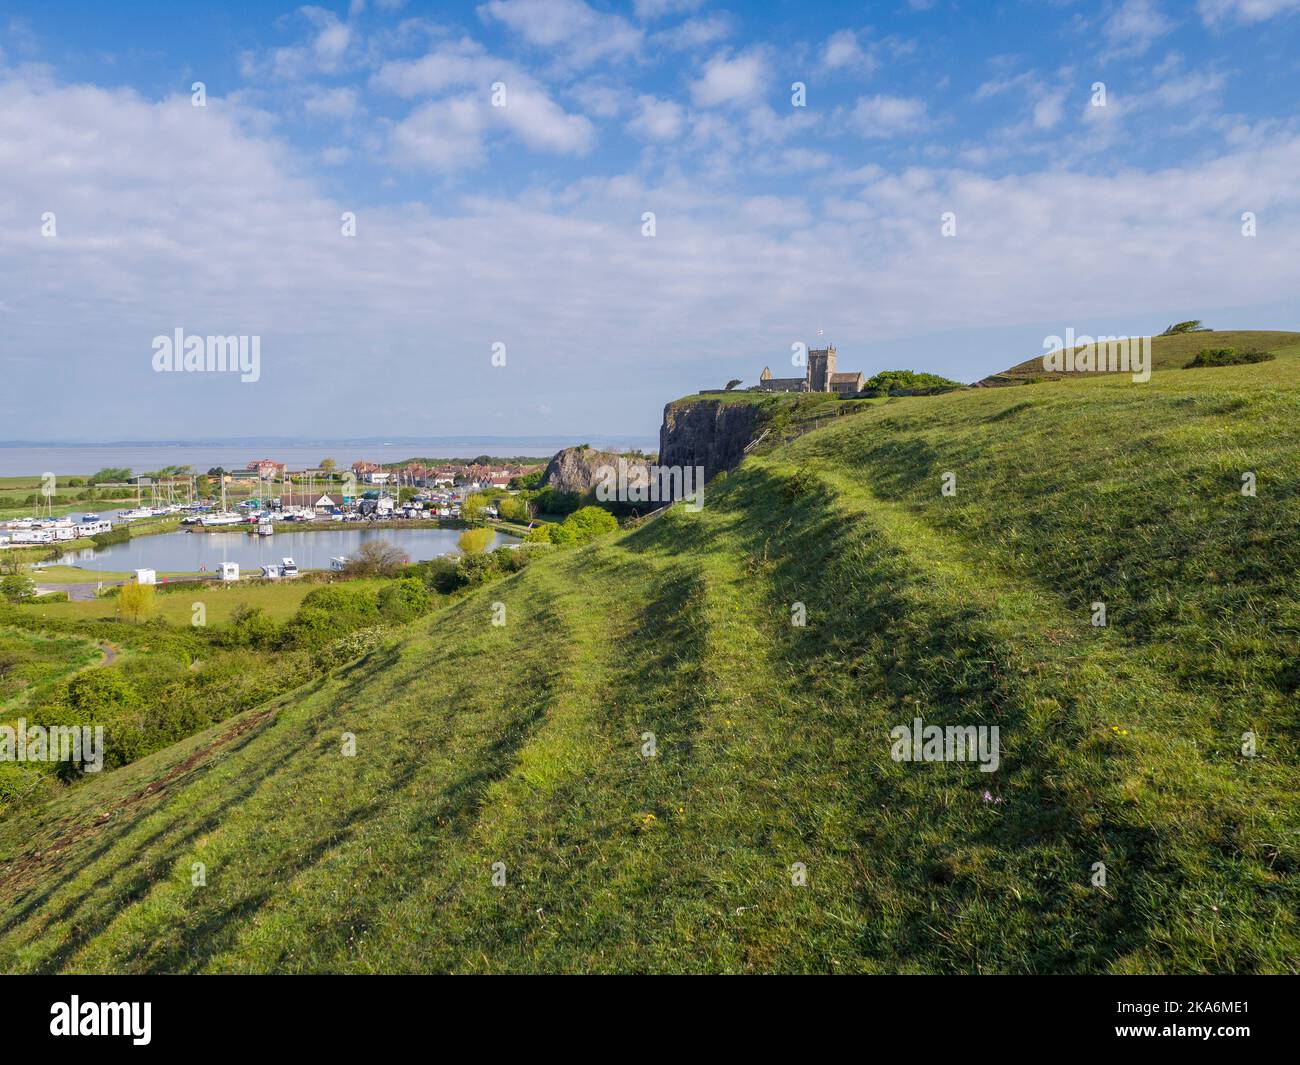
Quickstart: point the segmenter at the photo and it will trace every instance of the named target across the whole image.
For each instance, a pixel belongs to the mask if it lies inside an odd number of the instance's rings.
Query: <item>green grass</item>
[[[34,695],[53,682],[81,669],[104,660],[103,651],[94,641],[74,636],[47,636],[0,625],[0,721],[7,721],[29,704]]]
[[[179,591],[156,595],[154,616],[174,625],[191,625],[193,603],[202,602],[205,607],[207,624],[221,624],[226,622],[240,604],[261,608],[266,616],[275,621],[286,621],[297,609],[302,600],[317,584],[305,581],[258,584],[241,583],[234,586],[213,581]],[[116,618],[117,602],[114,597],[94,600],[28,605],[23,610],[41,618],[90,620]],[[377,587],[378,581],[351,581],[349,587]]]
[[[1300,359],[1157,376],[1145,386],[1115,376],[886,401],[747,461],[709,491],[701,514],[677,507],[635,530],[546,558],[419,621],[358,662],[0,825],[0,968],[10,971],[169,971],[1282,972],[1300,971],[1297,736],[1300,678]],[[1002,768],[892,762],[889,729],[920,714],[930,722],[999,725]],[[1109,627],[1089,624],[1095,600],[1107,602]],[[1258,496],[1240,495],[1242,471],[1257,473]],[[1244,731],[1259,735],[1257,758],[1239,753]],[[807,627],[790,625],[792,603],[806,604]],[[641,757],[644,733],[655,733],[658,757]],[[207,886],[191,886],[193,862],[205,863]],[[1107,886],[1091,886],[1095,862],[1107,864]],[[957,495],[940,494],[943,473],[956,473]],[[341,755],[342,733],[356,735],[356,757]],[[806,886],[791,884],[793,863],[807,867]],[[494,602],[506,605],[506,625],[492,625]]]
[[[53,565],[25,571],[37,585],[88,584],[134,579],[135,571],[118,571],[92,570],[70,565]],[[166,571],[157,573],[158,578],[175,578],[204,576],[196,571]]]
[[[1281,358],[1300,358],[1300,333],[1280,331],[1211,331],[1152,337],[1152,368],[1157,371],[1182,368],[1204,349],[1231,347],[1240,350],[1260,350],[1272,353]],[[1080,374],[1051,374],[1044,370],[1042,353],[986,380],[999,384],[1014,384],[1029,380],[1075,376]]]

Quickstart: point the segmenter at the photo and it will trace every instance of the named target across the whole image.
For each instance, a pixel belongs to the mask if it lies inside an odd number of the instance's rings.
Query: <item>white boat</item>
[[[292,558],[286,557],[282,559],[280,570],[282,576],[287,577],[297,576],[299,573],[298,567]]]
[[[271,521],[267,520],[258,523],[253,530],[256,535],[265,536],[273,535],[274,531],[274,526]]]
[[[240,524],[244,522],[245,518],[239,514],[228,512],[219,512],[203,516],[200,520],[200,524],[205,527],[227,526]]]
[[[146,508],[135,508],[120,513],[119,517],[124,520],[133,520],[152,517],[154,513]]]

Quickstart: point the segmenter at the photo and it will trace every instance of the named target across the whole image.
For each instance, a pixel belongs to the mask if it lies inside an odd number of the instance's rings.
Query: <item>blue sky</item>
[[[1191,316],[1225,328],[1299,328],[1300,123],[1300,0],[949,2],[716,4],[689,0],[511,0],[435,5],[371,1],[349,5],[6,3],[0,22],[0,439],[325,435],[653,435],[664,402],[686,392],[789,367],[790,345],[823,329],[838,345],[841,369],[918,368],[972,380],[1040,351],[1046,335],[1146,333]],[[151,340],[174,332],[261,336],[260,379],[153,371]],[[204,82],[207,106],[193,107],[193,82]],[[356,215],[356,236],[341,234],[343,213]],[[1255,236],[1242,235],[1243,213],[1255,215]]]

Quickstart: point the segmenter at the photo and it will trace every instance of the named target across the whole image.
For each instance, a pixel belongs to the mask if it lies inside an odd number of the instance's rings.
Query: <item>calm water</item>
[[[243,468],[251,461],[269,457],[288,464],[292,470],[312,467],[325,457],[333,457],[342,469],[359,459],[383,463],[399,461],[415,455],[470,458],[480,455],[532,456],[543,460],[574,441],[534,441],[528,444],[515,444],[506,440],[490,443],[475,442],[453,443],[445,440],[423,443],[377,444],[326,442],[303,444],[232,445],[226,444],[10,446],[0,446],[0,476],[25,476],[50,471],[62,476],[83,476],[107,467],[128,467],[138,474],[170,465],[189,465],[201,473],[217,465],[228,469]],[[611,446],[621,450],[633,447],[657,450],[657,439],[608,440],[591,436],[593,446]]]
[[[148,567],[160,572],[214,570],[220,561],[239,562],[242,574],[255,573],[262,564],[280,562],[283,557],[291,557],[301,569],[329,569],[332,556],[351,555],[367,540],[384,540],[406,551],[413,561],[424,561],[446,553],[458,553],[459,529],[364,529],[357,527],[309,532],[278,531],[271,537],[259,537],[240,532],[171,533],[142,537],[98,550],[83,548],[64,553],[59,562],[97,571],[127,571]],[[496,533],[493,547],[516,542],[516,538]]]

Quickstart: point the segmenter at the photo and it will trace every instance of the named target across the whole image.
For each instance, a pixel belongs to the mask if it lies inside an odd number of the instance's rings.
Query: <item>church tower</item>
[[[836,348],[830,343],[823,349],[813,349],[808,352],[806,380],[808,390],[814,392],[832,392],[832,379],[836,372]]]

